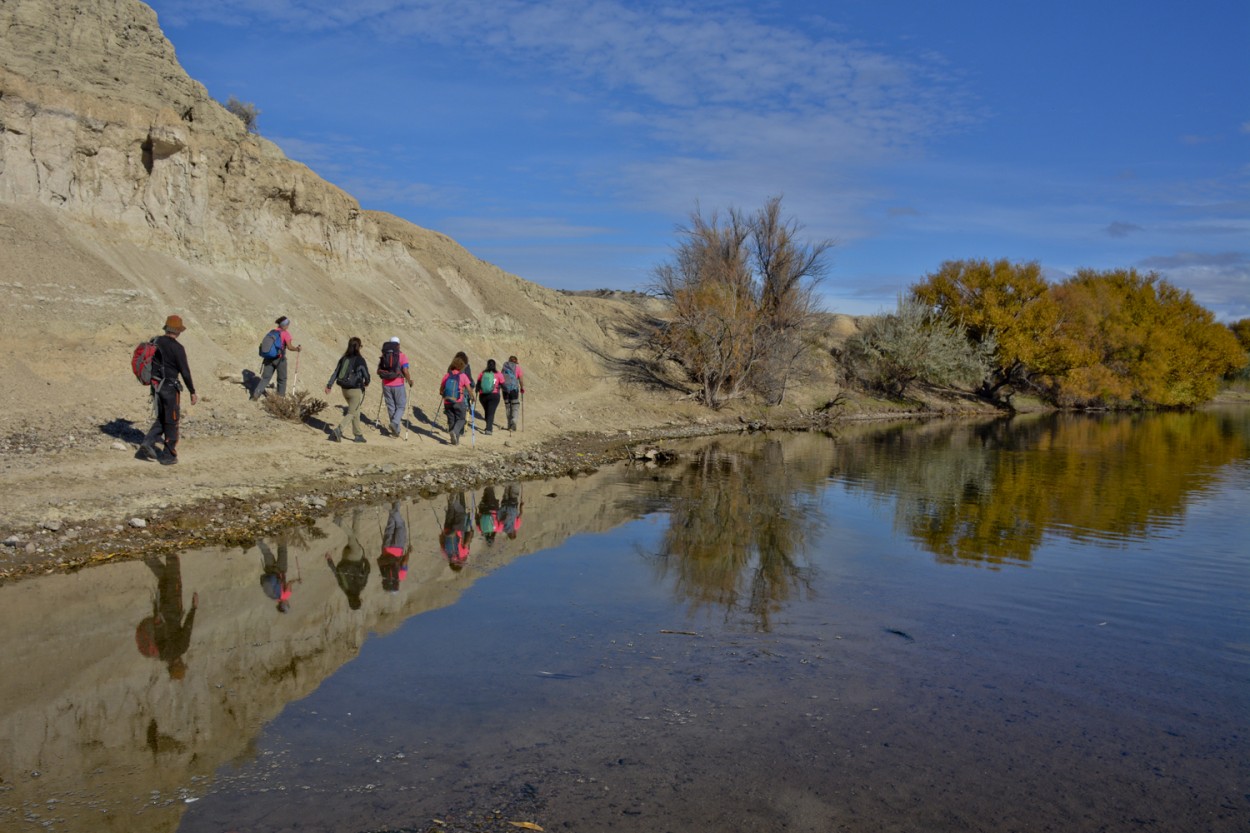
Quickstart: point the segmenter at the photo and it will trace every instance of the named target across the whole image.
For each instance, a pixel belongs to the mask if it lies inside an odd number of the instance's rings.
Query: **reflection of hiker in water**
[[[136,631],[136,639],[139,650],[146,656],[157,658],[166,663],[170,677],[179,681],[185,676],[186,666],[182,657],[189,647],[198,600],[198,593],[193,594],[190,609],[183,618],[182,587],[179,555],[167,555],[163,564],[158,558],[149,558],[144,561],[157,577],[157,591],[153,599],[153,614],[141,621]]]
[[[285,540],[279,541],[277,557],[262,539],[256,542],[262,554],[263,571],[259,582],[266,596],[276,601],[278,612],[285,613],[289,609],[292,584],[287,578],[288,560],[287,544]]]
[[[489,546],[493,545],[498,532],[503,531],[503,525],[498,516],[500,505],[495,493],[495,486],[485,486],[481,501],[477,509],[477,524],[485,542]]]
[[[522,515],[524,503],[521,497],[521,488],[519,484],[511,483],[505,486],[504,496],[498,515],[502,530],[509,539],[515,539],[522,522]]]
[[[394,501],[391,507],[383,537],[383,550],[377,561],[382,580],[383,589],[388,592],[396,592],[407,573],[409,553],[409,530],[398,501]]]
[[[440,545],[451,569],[455,571],[461,570],[469,555],[470,546],[473,535],[473,520],[466,509],[464,492],[449,493],[447,497],[447,509],[443,526],[440,535]]]
[[[339,585],[348,598],[350,608],[354,610],[361,608],[361,593],[366,585],[371,568],[357,534],[359,519],[359,509],[353,513],[350,527],[344,527],[336,518],[335,523],[346,533],[347,541],[343,548],[340,559],[336,566],[329,553],[325,553],[325,560],[335,574]]]

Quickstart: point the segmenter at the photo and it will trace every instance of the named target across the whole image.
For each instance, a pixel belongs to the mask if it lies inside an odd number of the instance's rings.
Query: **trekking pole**
[[[384,391],[385,385],[379,385],[380,393],[379,403],[375,417],[375,424],[380,427],[380,416],[385,395]]]
[[[520,430],[523,431],[524,425],[524,395],[523,391],[520,395]]]
[[[298,391],[298,382],[300,359],[302,355],[302,350],[297,351],[297,357],[291,391],[293,396]]]
[[[469,409],[469,417],[471,433],[471,448],[475,449],[475,441],[474,418],[472,402],[470,400]]]

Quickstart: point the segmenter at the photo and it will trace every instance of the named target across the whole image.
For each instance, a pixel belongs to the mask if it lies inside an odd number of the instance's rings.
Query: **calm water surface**
[[[552,831],[1250,831],[1250,411],[845,428],[835,434],[720,438],[689,445],[673,467],[615,468],[582,478],[496,486],[428,501],[365,507],[247,550],[201,551],[0,586],[0,829],[78,831],[517,831],[521,822]]]

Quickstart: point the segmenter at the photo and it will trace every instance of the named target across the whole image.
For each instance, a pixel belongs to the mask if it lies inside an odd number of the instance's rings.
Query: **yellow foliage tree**
[[[1082,270],[1054,290],[1054,296],[1062,312],[1059,334],[1063,352],[1070,357],[1070,366],[1057,380],[1057,401],[1065,406],[1154,407],[1190,407],[1212,398],[1223,376],[1243,365],[1246,357],[1229,329],[1215,322],[1213,314],[1195,302],[1189,292],[1179,289],[1152,273],[1143,276],[1131,269],[1106,271]]]
[[[910,290],[914,298],[945,313],[963,326],[972,342],[983,343],[992,337],[995,341],[994,366],[982,393],[995,399],[1003,387],[1009,385],[1019,388],[1036,387],[1065,370],[1072,358],[1066,344],[1058,339],[1060,310],[1037,263],[1014,264],[1003,258],[993,262],[984,259],[948,261]]]

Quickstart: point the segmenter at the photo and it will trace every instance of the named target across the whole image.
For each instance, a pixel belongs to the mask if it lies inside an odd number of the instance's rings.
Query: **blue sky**
[[[904,2],[889,0],[651,2],[647,0],[157,0],[152,4],[185,69],[222,102],[232,95],[260,108],[259,132],[363,203],[451,236],[478,256],[522,277],[555,288],[645,288],[676,242],[675,228],[697,208],[754,210],[776,194],[810,240],[833,240],[823,294],[826,309],[857,315],[892,309],[897,295],[951,258],[1037,260],[1053,280],[1080,268],[1155,270],[1226,321],[1250,316],[1250,6],[1243,0],[1101,0]]]

